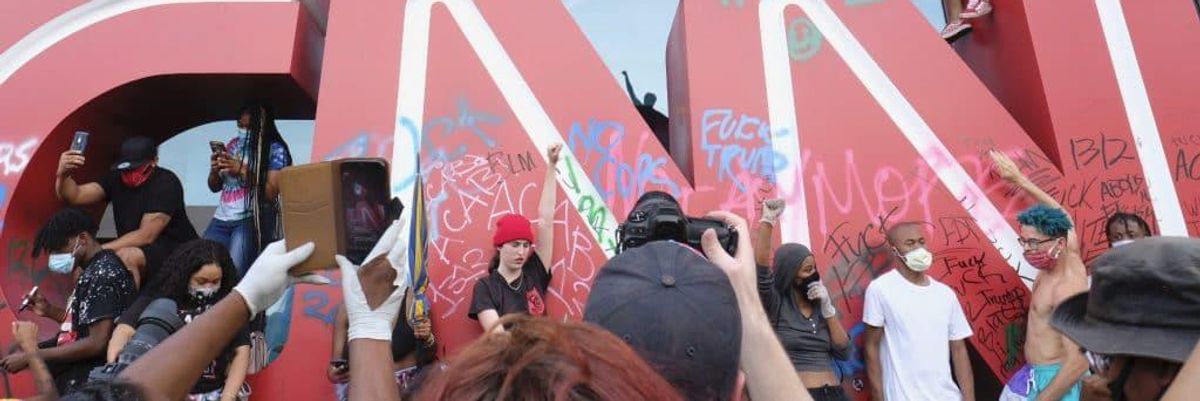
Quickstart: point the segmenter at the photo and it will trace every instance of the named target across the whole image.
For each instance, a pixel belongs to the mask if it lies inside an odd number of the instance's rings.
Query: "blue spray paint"
[[[613,195],[620,195],[624,200],[645,192],[646,184],[663,185],[674,196],[680,196],[680,187],[664,174],[659,174],[668,162],[666,157],[653,157],[644,153],[640,154],[633,166],[614,156],[614,150],[625,137],[625,126],[617,121],[591,119],[588,123],[586,129],[578,122],[572,124],[568,137],[567,145],[581,162],[587,161],[591,163],[590,179],[603,199],[612,200]],[[611,191],[603,185],[604,172],[610,164],[616,169],[616,175],[610,180],[615,182],[616,191]],[[603,139],[607,133],[607,140]]]
[[[739,176],[744,172],[763,177],[772,182],[776,173],[787,167],[787,161],[783,156],[777,157],[771,145],[772,137],[781,136],[784,132],[772,134],[769,124],[759,118],[742,114],[736,117],[732,109],[709,109],[704,112],[701,119],[702,136],[701,148],[706,154],[706,163],[709,168],[717,168],[717,182],[731,181],[740,192],[745,192],[749,189]]]

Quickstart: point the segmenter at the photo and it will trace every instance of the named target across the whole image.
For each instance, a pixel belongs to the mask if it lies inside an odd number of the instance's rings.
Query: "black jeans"
[[[812,388],[807,389],[814,401],[850,401],[850,400],[841,387],[831,386],[822,386],[824,387]]]

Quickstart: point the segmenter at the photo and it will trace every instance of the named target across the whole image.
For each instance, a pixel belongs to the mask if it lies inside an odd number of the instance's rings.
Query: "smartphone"
[[[210,148],[213,153],[222,153],[226,151],[226,147],[224,143],[220,141],[210,141]]]
[[[69,150],[78,152],[83,153],[87,145],[88,141],[89,133],[84,131],[76,131]]]
[[[330,365],[338,372],[344,372],[348,370],[348,362],[344,359],[336,359],[330,361]]]
[[[381,162],[361,161],[340,164],[341,192],[341,201],[345,238],[344,250],[346,258],[357,264],[366,263],[364,259],[392,221],[389,209],[396,210],[391,201],[387,165]]]
[[[17,312],[23,312],[31,306],[32,297],[37,294],[39,290],[39,286],[34,286],[24,298]]]

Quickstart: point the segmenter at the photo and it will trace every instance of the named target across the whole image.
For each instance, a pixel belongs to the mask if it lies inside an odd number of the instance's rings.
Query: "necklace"
[[[519,293],[523,283],[523,275],[516,280],[515,280],[511,283],[506,281],[506,285],[512,290]]]

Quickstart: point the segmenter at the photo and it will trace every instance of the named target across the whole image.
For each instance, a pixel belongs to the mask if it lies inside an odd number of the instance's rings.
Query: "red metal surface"
[[[94,132],[91,149],[111,148],[133,132],[165,138],[199,123],[227,118],[247,92],[263,93],[293,117],[317,116],[313,160],[350,156],[393,156],[393,143],[411,146],[400,153],[420,160],[429,219],[430,294],[435,330],[446,354],[452,354],[479,334],[478,324],[465,318],[473,282],[485,272],[491,224],[506,212],[534,215],[544,166],[531,131],[543,110],[558,141],[566,142],[575,162],[558,165],[566,184],[560,185],[550,315],[577,320],[614,230],[606,216],[623,216],[640,193],[653,188],[675,193],[691,213],[724,208],[757,220],[757,202],[780,194],[774,175],[794,170],[807,202],[792,198],[792,208],[807,214],[810,241],[848,327],[859,326],[863,291],[871,279],[887,270],[882,228],[903,220],[927,220],[938,259],[931,274],[955,288],[977,334],[970,341],[991,371],[975,373],[1003,380],[1019,365],[1028,288],[1014,269],[1020,257],[997,249],[976,219],[978,204],[992,204],[1009,223],[1026,202],[989,174],[981,153],[994,147],[1019,153],[1021,165],[1070,207],[1083,228],[1089,258],[1104,251],[1102,219],[1115,208],[1151,214],[1141,157],[1132,152],[1133,139],[1094,1],[1004,2],[961,43],[947,47],[907,1],[846,0],[824,2],[951,155],[946,159],[917,151],[905,135],[914,123],[896,123],[851,66],[861,62],[805,26],[818,17],[791,5],[781,15],[788,38],[796,132],[782,132],[772,124],[759,1],[681,2],[667,53],[674,150],[659,144],[560,2],[534,2],[518,8],[499,2],[453,2],[479,13],[487,27],[459,25],[466,15],[436,3],[429,19],[427,73],[419,122],[397,112],[403,53],[426,45],[405,40],[405,20],[415,7],[403,0],[371,2],[331,2],[324,39],[298,3],[205,3],[152,7],[121,15],[70,35],[0,82],[0,183],[3,187],[4,301],[14,305],[30,284],[49,280],[53,295],[62,296],[64,282],[47,279],[43,261],[28,258],[30,234],[59,206],[50,190],[56,158],[74,130],[86,127]],[[1200,219],[1200,172],[1193,168],[1197,148],[1194,94],[1200,82],[1189,73],[1195,54],[1177,51],[1200,45],[1200,23],[1189,0],[1122,3],[1185,218]],[[257,399],[329,400],[332,388],[324,379],[332,317],[340,300],[339,288],[302,286],[296,291],[290,340],[280,359],[252,379]],[[35,4],[0,17],[0,50],[77,3]],[[985,197],[960,200],[934,171],[958,164]],[[768,139],[799,135],[799,161],[781,157]],[[861,361],[842,364],[851,391],[863,383]],[[504,92],[521,80],[536,100],[510,102]],[[111,154],[91,157],[84,177],[100,175]],[[25,396],[32,390],[26,377],[18,375],[11,393]],[[494,32],[503,51],[487,50],[482,32]],[[519,77],[503,75],[494,63],[511,60]],[[0,311],[0,328],[14,318],[11,308]],[[1104,141],[1124,147],[1110,155]]]

